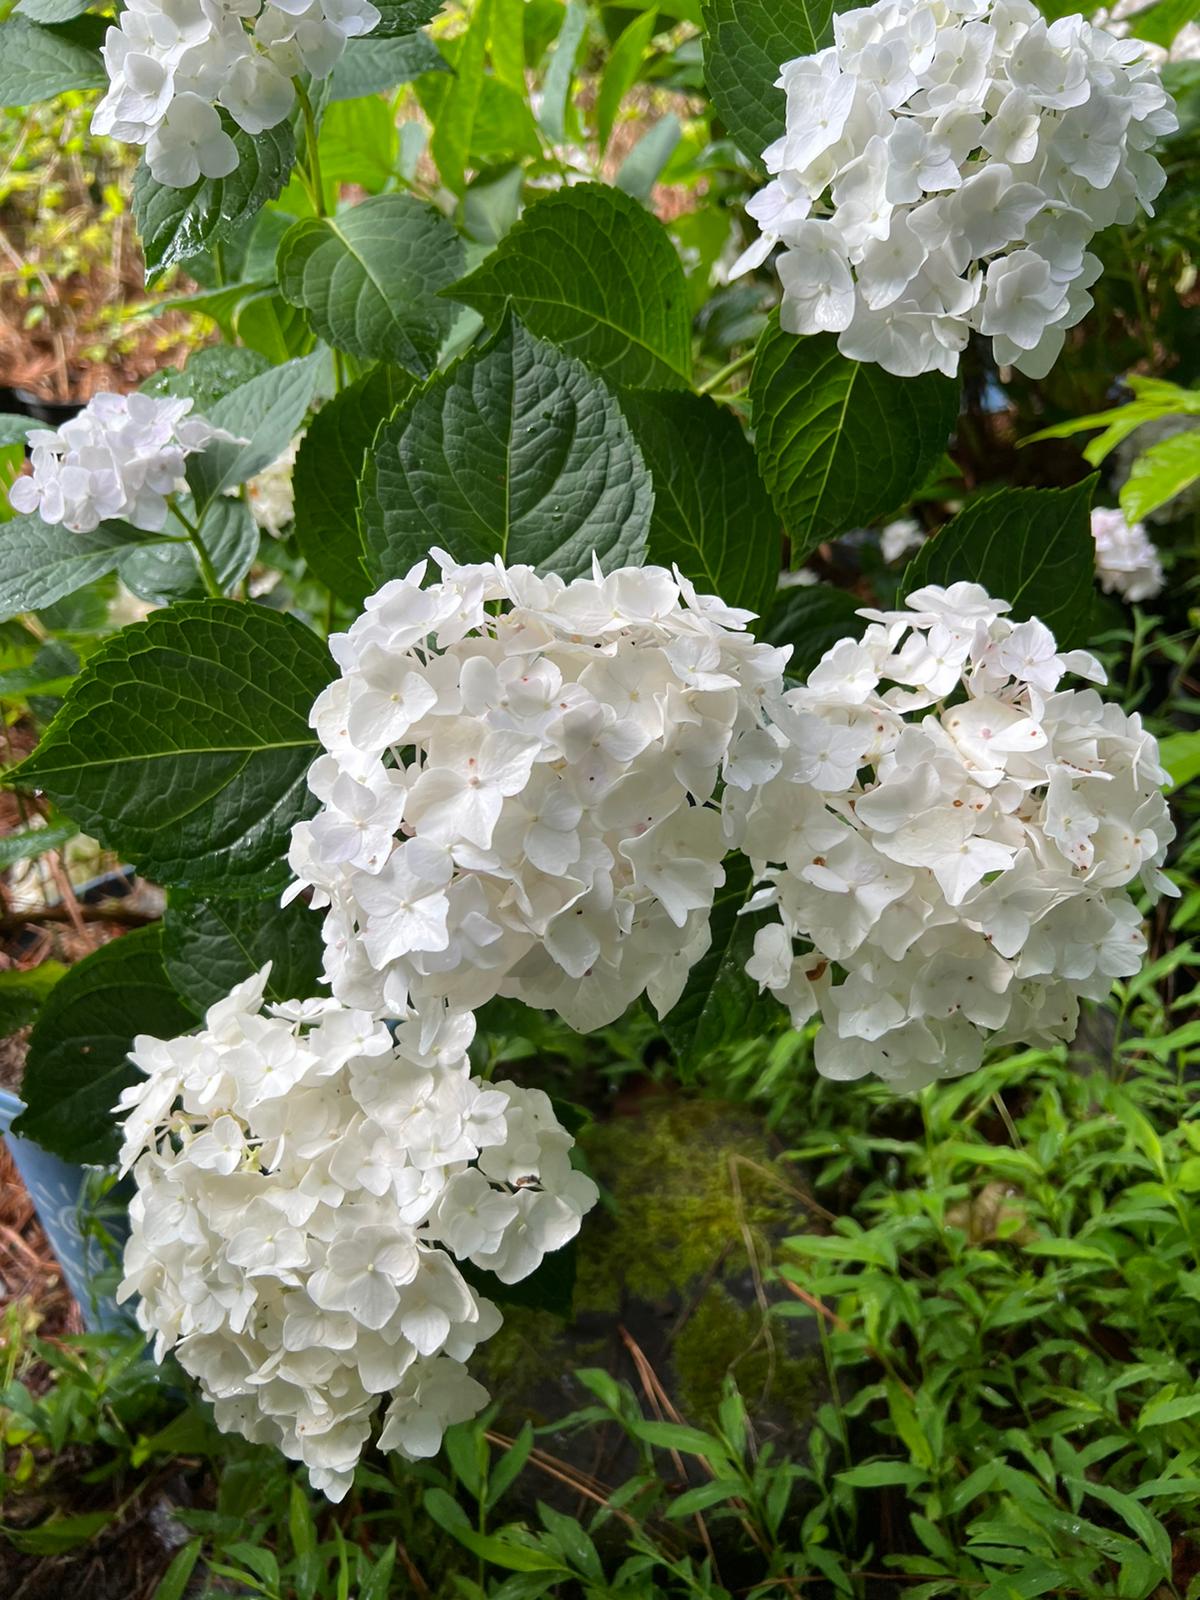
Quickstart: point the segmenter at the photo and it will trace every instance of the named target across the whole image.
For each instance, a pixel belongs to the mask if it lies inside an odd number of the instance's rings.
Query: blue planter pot
[[[119,1253],[128,1235],[125,1188],[122,1184],[103,1193],[103,1170],[69,1163],[29,1140],[14,1135],[8,1130],[25,1106],[15,1095],[0,1089],[0,1131],[33,1202],[46,1236],[62,1269],[65,1282],[80,1307],[86,1325],[93,1330],[130,1329],[132,1319],[117,1306],[114,1296]]]

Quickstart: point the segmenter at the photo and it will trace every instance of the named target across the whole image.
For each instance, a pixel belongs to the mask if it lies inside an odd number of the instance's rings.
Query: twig
[[[107,923],[132,928],[142,927],[160,920],[159,914],[142,912],[119,903],[106,903],[96,906],[78,904],[73,916],[69,907],[59,905],[0,915],[0,933],[17,932],[30,925],[40,923],[75,923],[77,917],[82,923]]]

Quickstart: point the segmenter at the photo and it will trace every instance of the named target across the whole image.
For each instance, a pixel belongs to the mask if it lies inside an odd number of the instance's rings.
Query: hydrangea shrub
[[[535,1081],[489,1081],[471,1054],[479,1009],[498,999],[543,1009],[582,1033],[613,1024],[645,997],[684,1063],[779,1005],[814,1034],[817,1070],[842,1078],[876,1074],[902,1092],[979,1065],[988,1046],[1070,1039],[1079,1005],[1138,970],[1146,947],[1138,901],[1172,890],[1162,868],[1173,835],[1154,738],[1109,698],[1087,644],[1093,579],[1135,601],[1163,582],[1144,530],[1090,504],[1091,487],[980,496],[930,539],[910,509],[952,440],[967,341],[1034,376],[1048,372],[1091,302],[1094,234],[1149,209],[1164,183],[1154,146],[1177,126],[1171,99],[1141,45],[1072,16],[1046,21],[1027,0],[890,0],[842,13],[714,0],[703,7],[708,134],[724,127],[771,180],[752,199],[740,170],[726,193],[673,113],[650,128],[614,172],[605,163],[628,63],[604,79],[589,123],[575,7],[555,39],[511,7],[481,5],[433,22],[423,2],[136,0],[93,49],[70,19],[15,21],[26,55],[0,63],[0,97],[14,103],[106,81],[93,128],[146,149],[133,197],[150,275],[182,262],[226,341],[128,396],[101,394],[58,430],[35,430],[0,533],[0,603],[7,618],[42,612],[117,576],[151,614],[107,631],[13,780],[168,890],[164,923],[84,960],[51,995],[33,1033],[23,1129],[68,1157],[117,1153],[137,1185],[123,1287],[147,1333],[201,1383],[223,1427],[276,1445],[340,1498],[368,1439],[416,1460],[487,1401],[468,1358],[499,1327],[507,1288],[537,1285],[597,1199],[561,1107]],[[785,605],[818,580],[801,562],[819,542],[880,522],[885,562],[917,554],[885,608],[824,587],[837,626],[820,644],[767,618],[780,565]],[[754,272],[779,305],[712,355],[710,289],[731,272]],[[646,201],[679,172],[690,173],[697,205],[667,228]],[[728,199],[748,199],[750,241],[734,248]],[[402,83],[424,126],[379,96]]]

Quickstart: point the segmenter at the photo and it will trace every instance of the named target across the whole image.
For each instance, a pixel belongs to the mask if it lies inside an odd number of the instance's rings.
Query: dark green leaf
[[[176,600],[202,597],[206,593],[194,547],[190,544],[150,542],[123,553],[117,569],[122,580],[135,596],[155,604],[166,604]],[[245,502],[240,497],[220,497],[214,502],[204,520],[202,535],[222,589],[228,591],[245,577],[259,548],[259,531]],[[192,510],[185,501],[185,512]]]
[[[565,1320],[570,1319],[577,1271],[577,1254],[576,1241],[572,1240],[567,1245],[546,1255],[537,1269],[528,1277],[514,1284],[504,1284],[492,1273],[467,1262],[458,1262],[459,1269],[470,1284],[480,1293],[500,1305],[511,1305],[550,1313]]]
[[[363,474],[365,456],[381,424],[412,391],[412,382],[397,369],[381,365],[323,406],[310,426],[298,452],[295,468],[295,539],[310,571],[348,605],[359,606],[371,587],[364,564],[365,552],[351,489]]]
[[[705,77],[717,112],[732,139],[748,155],[758,160],[768,145],[784,134],[786,99],[782,90],[775,88],[782,64],[817,51],[825,44],[833,9],[830,0],[703,0]]]
[[[0,619],[28,611],[39,611],[117,567],[121,555],[151,538],[123,522],[106,522],[90,533],[76,533],[61,525],[52,525],[34,514],[17,516],[0,525]]]
[[[412,80],[427,72],[448,72],[448,65],[426,33],[419,32],[396,38],[349,39],[345,52],[335,67],[331,78],[328,97],[333,102],[375,94]]]
[[[682,996],[662,1020],[662,1027],[681,1070],[698,1068],[714,1051],[728,1044],[764,1032],[764,1024],[779,1013],[778,1001],[760,997],[757,985],[745,973],[745,964],[753,950],[754,933],[762,918],[738,916],[752,888],[753,877],[749,861],[738,854],[726,861],[726,882],[716,895],[710,920],[711,947],[691,971]]]
[[[323,642],[292,617],[236,601],[184,602],[123,630],[93,655],[33,756],[15,770],[12,782],[44,790],[85,830],[159,882],[196,887],[263,876],[275,884],[286,878],[282,861],[292,824],[313,810],[304,775],[318,748],[307,719],[314,699],[334,673]]]
[[[238,168],[223,179],[201,179],[182,190],[157,183],[144,160],[139,164],[133,183],[133,211],[145,254],[147,277],[202,252],[244,226],[248,220],[283,189],[295,160],[295,144],[290,124],[286,121],[255,136],[229,124],[239,158]]]
[[[904,593],[925,585],[968,580],[982,584],[993,597],[1010,602],[1014,620],[1037,616],[1052,630],[1061,646],[1070,647],[1087,642],[1093,595],[1094,547],[1090,530],[1090,503],[1096,480],[1094,476],[1068,489],[1046,490],[1007,487],[978,496],[922,547],[904,574]]]
[[[792,559],[795,564],[820,543],[899,509],[920,488],[943,453],[958,413],[958,385],[937,372],[910,379],[896,378],[874,364],[852,362],[839,354],[833,335],[798,338],[782,331],[775,316],[759,341],[749,389],[756,446],[761,473],[792,540]]]
[[[10,16],[0,27],[0,107],[21,107],[49,99],[67,90],[95,88],[107,84],[106,70],[98,52],[48,27],[43,27],[20,16]]]
[[[709,399],[680,393],[637,391],[622,396],[622,408],[653,478],[655,499],[647,559],[668,566],[673,563],[704,592],[718,595],[728,604],[763,613],[775,590],[781,559],[782,532],[779,520],[759,476],[754,452],[735,413]]]
[[[112,1109],[122,1089],[140,1076],[126,1057],[136,1033],[168,1038],[190,1029],[196,1021],[173,991],[162,964],[160,927],[153,925],[127,934],[101,947],[71,969],[52,991],[33,1030],[21,1093],[27,1107],[14,1129],[69,1161],[110,1161],[118,1140]]]
[[[377,7],[381,15],[381,20],[372,34],[371,38],[388,38],[412,33],[433,19],[441,9],[442,0],[378,0]]]
[[[688,290],[680,261],[665,229],[637,202],[614,188],[588,183],[557,191],[534,204],[491,256],[449,292],[497,325],[508,303],[530,330],[604,372],[612,381],[633,387],[676,388],[691,386],[691,341]]]
[[[166,970],[178,994],[199,1014],[271,960],[272,968],[267,994],[274,1001],[311,997],[317,990],[323,958],[322,920],[299,899],[283,908],[275,895],[265,899],[202,899],[173,890],[164,922],[163,956]]]
[[[197,1538],[190,1541],[178,1551],[154,1592],[151,1600],[183,1600],[193,1571],[201,1553],[202,1540]]]
[[[202,348],[192,353],[183,369],[167,368],[158,371],[141,386],[142,392],[154,395],[193,398],[195,414],[207,417],[212,406],[230,392],[269,370],[271,364],[266,357],[250,349],[223,343]]]
[[[866,624],[856,614],[862,601],[852,593],[823,584],[787,588],[780,591],[766,616],[765,639],[773,645],[792,645],[793,652],[786,669],[789,676],[805,679],[825,652],[841,639],[860,635]]]
[[[437,292],[453,282],[462,269],[462,244],[449,222],[435,209],[405,194],[376,195],[334,218],[310,218],[294,225],[283,240],[277,263],[283,298],[306,311],[313,329],[331,344],[366,361],[392,360],[423,378],[433,371],[440,346],[453,323],[453,312]]]
[[[590,570],[593,550],[610,568],[642,559],[654,500],[650,477],[613,394],[577,361],[532,336],[510,320],[486,349],[464,360],[432,384],[382,429],[367,464],[360,504],[369,565],[379,579],[396,576],[438,544],[462,561],[487,560],[496,555],[570,578]]]
[[[212,500],[226,489],[241,483],[273,462],[283,453],[301,426],[319,382],[328,354],[319,352],[267,370],[223,396],[208,409],[209,422],[233,436],[231,442],[216,441],[188,462],[188,475],[197,505],[203,514]]]

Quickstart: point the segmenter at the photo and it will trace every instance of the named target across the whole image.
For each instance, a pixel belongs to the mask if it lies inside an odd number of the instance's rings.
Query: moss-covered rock
[[[810,1322],[770,1317],[762,1280],[780,1239],[805,1224],[795,1191],[800,1175],[776,1154],[761,1123],[743,1108],[675,1097],[642,1101],[637,1111],[588,1128],[579,1138],[587,1161],[603,1192],[602,1203],[587,1219],[579,1241],[574,1321],[568,1326],[544,1313],[507,1308],[505,1328],[475,1357],[482,1376],[502,1405],[502,1421],[548,1423],[592,1400],[572,1376],[578,1367],[601,1367],[643,1392],[628,1341],[635,1341],[682,1415],[699,1425],[712,1420],[728,1375],[743,1394],[758,1436],[794,1450],[802,1441],[814,1403],[815,1335]],[[555,1441],[555,1453],[595,1472],[596,1439],[576,1435]],[[621,1482],[622,1462],[614,1456],[605,1470],[610,1482]]]

